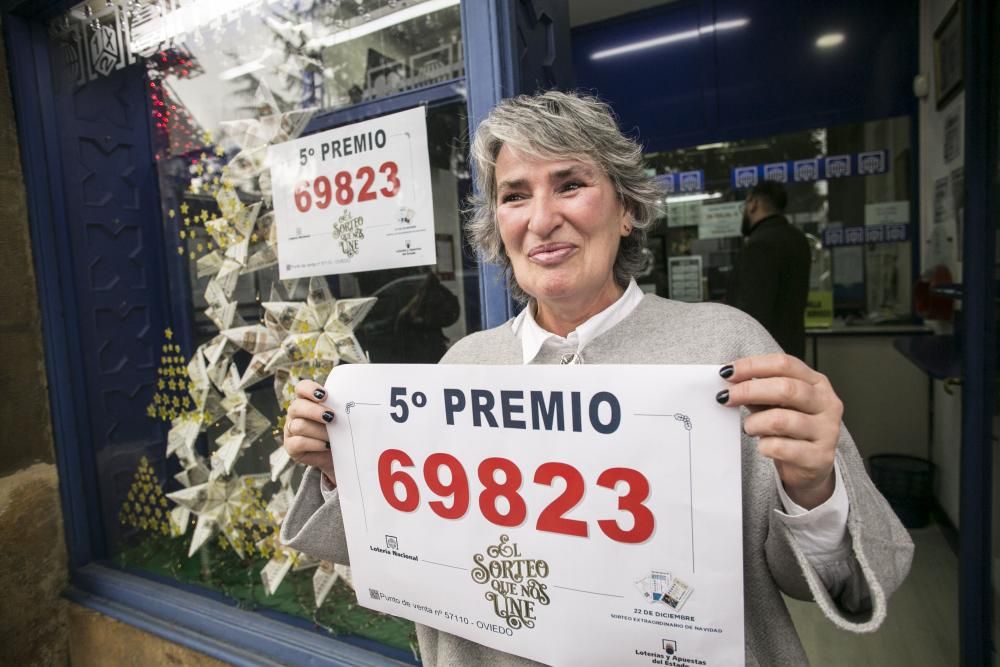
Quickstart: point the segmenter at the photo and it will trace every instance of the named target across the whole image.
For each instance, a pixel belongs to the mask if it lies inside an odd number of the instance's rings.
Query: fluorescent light
[[[742,28],[749,24],[749,19],[743,18],[726,21],[717,22],[711,25],[685,31],[671,33],[654,38],[631,43],[595,52],[590,57],[593,61],[632,52],[662,46],[673,43],[697,38],[702,35],[720,31]]]
[[[815,43],[816,47],[823,49],[837,47],[845,41],[845,34],[838,32],[834,33],[828,33],[820,36]]]
[[[308,41],[307,48],[319,49],[343,43],[377,32],[398,24],[459,4],[460,0],[428,0],[419,4],[411,5],[400,10],[380,17],[357,26],[345,29],[320,38]]]
[[[724,142],[717,142],[713,143],[710,143],[699,145],[694,148],[697,150],[712,150],[721,148],[725,148],[728,144]]]
[[[671,196],[667,196],[665,200],[667,204],[674,204],[701,201],[717,199],[722,198],[722,193],[718,192],[714,192],[712,193],[702,193],[681,195]]]

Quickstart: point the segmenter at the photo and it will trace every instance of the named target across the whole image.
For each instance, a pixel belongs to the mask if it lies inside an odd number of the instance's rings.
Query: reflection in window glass
[[[253,94],[259,85],[265,85],[283,109],[295,107],[327,110],[464,77],[459,0],[285,0],[281,2],[257,0],[88,0],[53,22],[50,28],[79,84],[146,58],[161,71],[176,65],[171,86],[202,124],[211,125],[218,120],[241,116],[236,112],[254,102]]]
[[[319,112],[463,76],[458,0],[350,0],[326,2],[196,2],[164,4],[102,1],[81,5],[52,24],[54,44],[77,87],[131,65],[146,68],[150,127],[169,261],[181,269],[171,273],[171,296],[186,305],[191,331],[165,330],[152,403],[135,406],[169,430],[166,459],[149,456],[136,460],[130,486],[101,492],[120,495],[119,525],[109,530],[117,564],[222,592],[247,608],[279,611],[307,619],[337,635],[361,636],[409,654],[417,646],[412,623],[357,607],[348,568],[315,561],[280,545],[276,533],[303,472],[281,450],[282,415],[300,378],[322,381],[337,363],[436,363],[452,343],[480,327],[478,276],[473,254],[465,247],[460,207],[471,186],[462,151],[468,140],[465,102],[453,101],[427,109],[437,265],[283,281],[279,280],[267,148],[300,136]]]
[[[647,166],[660,174],[694,171],[704,172],[703,186],[699,191],[667,194],[665,216],[650,235],[649,251],[652,262],[646,275],[639,279],[645,290],[671,297],[670,258],[688,256],[701,258],[701,290],[674,288],[674,298],[689,294],[699,295],[701,300],[724,301],[731,272],[742,246],[739,205],[748,190],[733,188],[733,168],[887,150],[888,161],[878,173],[796,181],[793,174],[788,174],[786,217],[804,231],[814,246],[810,292],[832,294],[833,316],[841,324],[911,321],[911,241],[871,233],[871,227],[883,224],[910,224],[910,119],[905,117],[803,131],[756,139],[725,142],[645,155]],[[858,243],[839,243],[845,239],[875,239]],[[829,234],[834,229],[845,230],[845,235]]]

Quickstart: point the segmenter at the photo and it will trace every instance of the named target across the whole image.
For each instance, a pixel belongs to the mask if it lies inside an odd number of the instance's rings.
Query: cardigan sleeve
[[[350,564],[338,492],[336,489],[325,499],[321,489],[320,470],[311,467],[304,475],[290,508],[281,526],[280,539],[283,544],[318,559],[345,565]]]
[[[909,570],[913,553],[912,540],[886,501],[874,486],[866,472],[861,458],[846,428],[842,426],[837,456],[850,506],[847,527],[851,543],[850,574],[830,590],[826,588],[787,529],[772,510],[765,550],[769,569],[783,592],[795,598],[815,600],[828,618],[843,629],[858,632],[875,631],[885,617],[888,598],[899,587]]]
[[[912,540],[886,501],[872,483],[851,435],[842,422],[836,452],[837,462],[849,504],[847,529],[851,544],[851,557],[848,562],[849,574],[828,589],[808,561],[807,556],[777,512],[782,506],[775,488],[771,503],[754,509],[768,512],[768,532],[764,546],[766,562],[773,578],[783,592],[794,598],[816,601],[827,617],[840,628],[857,632],[875,631],[884,619],[889,596],[897,589],[909,571],[913,552]],[[749,317],[742,317],[741,336],[743,342],[741,354],[745,356],[780,351],[777,345],[763,327]],[[752,439],[744,435],[744,447],[753,448]]]

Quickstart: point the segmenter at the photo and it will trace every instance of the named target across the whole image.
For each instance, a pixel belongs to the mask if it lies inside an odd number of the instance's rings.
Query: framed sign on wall
[[[934,66],[936,107],[942,110],[963,88],[963,46],[960,2],[956,2],[948,11],[934,32]]]

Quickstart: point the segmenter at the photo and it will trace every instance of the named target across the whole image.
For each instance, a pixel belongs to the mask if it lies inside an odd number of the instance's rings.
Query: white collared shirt
[[[848,497],[840,481],[839,464],[834,463],[835,490],[832,496],[818,507],[808,510],[794,503],[787,495],[776,469],[774,476],[779,497],[786,512],[775,510],[792,535],[823,582],[829,590],[849,575],[851,542],[846,529],[849,506]],[[605,309],[588,319],[567,336],[563,337],[542,328],[535,319],[536,304],[532,301],[511,323],[513,333],[521,340],[523,364],[531,364],[543,349],[550,349],[561,355],[565,364],[586,363],[586,346],[597,337],[606,332],[630,315],[643,299],[644,295],[633,278],[621,297]]]
[[[580,325],[565,338],[545,330],[535,321],[535,302],[530,303],[513,321],[511,325],[515,336],[520,337],[524,365],[531,363],[544,348],[552,349],[562,355],[567,363],[581,363],[581,351],[596,337],[609,330],[630,315],[639,304],[644,296],[635,280],[631,280],[623,295],[612,304]]]

